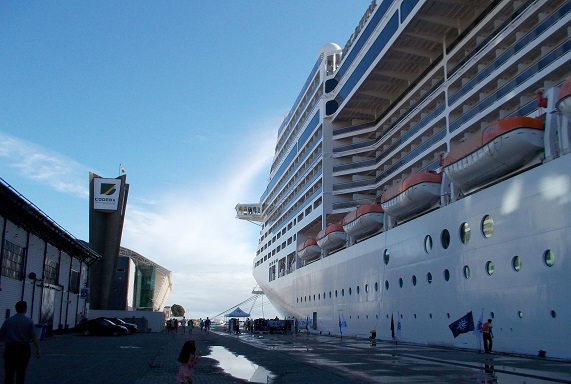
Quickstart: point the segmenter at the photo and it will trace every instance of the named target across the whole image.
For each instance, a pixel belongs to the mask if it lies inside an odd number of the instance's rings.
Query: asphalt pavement
[[[194,384],[261,383],[281,384],[300,383],[321,383],[334,384],[357,383],[496,383],[504,384],[571,383],[571,362],[547,358],[501,354],[484,354],[477,351],[428,347],[352,338],[343,338],[303,333],[295,335],[245,334],[230,334],[220,331],[205,332],[195,328],[192,335],[184,334],[152,333],[116,337],[108,336],[86,336],[75,334],[53,336],[41,341],[42,356],[38,359],[32,358],[27,371],[27,383],[81,384],[102,383],[111,384],[120,383],[151,384],[174,383],[179,364],[176,360],[183,343],[190,338],[195,340],[201,358],[194,371]]]

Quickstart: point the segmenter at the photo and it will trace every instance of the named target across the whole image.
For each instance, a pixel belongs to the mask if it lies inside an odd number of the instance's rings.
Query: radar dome
[[[328,53],[330,53],[342,50],[340,49],[342,48],[338,45],[334,43],[328,43],[324,45],[319,49],[317,57],[318,59],[323,53],[325,57]]]

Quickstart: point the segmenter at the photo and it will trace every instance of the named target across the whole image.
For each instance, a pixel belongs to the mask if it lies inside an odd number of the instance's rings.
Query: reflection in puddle
[[[272,373],[264,368],[253,363],[243,356],[234,354],[225,348],[220,346],[211,346],[211,353],[208,357],[216,360],[220,363],[220,367],[227,373],[237,378],[244,379],[254,383],[270,383],[274,376]]]

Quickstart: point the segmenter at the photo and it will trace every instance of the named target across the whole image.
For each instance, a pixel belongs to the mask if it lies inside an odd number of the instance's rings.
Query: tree
[[[182,306],[177,304],[173,304],[171,307],[171,312],[174,317],[183,317],[185,314],[185,310]]]

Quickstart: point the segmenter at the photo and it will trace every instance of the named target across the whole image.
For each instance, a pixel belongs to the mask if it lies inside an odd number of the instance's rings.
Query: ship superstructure
[[[401,325],[401,341],[466,347],[467,339],[453,337],[448,325],[471,310],[476,323],[481,316],[494,319],[497,350],[533,354],[541,349],[553,356],[569,358],[571,301],[567,296],[571,266],[571,196],[570,128],[566,115],[566,80],[571,74],[571,2],[562,0],[506,1],[385,0],[372,2],[344,48],[334,44],[324,45],[295,103],[279,127],[275,154],[267,187],[258,204],[237,204],[237,217],[263,223],[253,265],[254,277],[280,314],[305,321],[320,333],[339,334],[341,318],[348,324],[344,333],[366,337],[373,328],[381,338],[391,337],[391,322]]]

